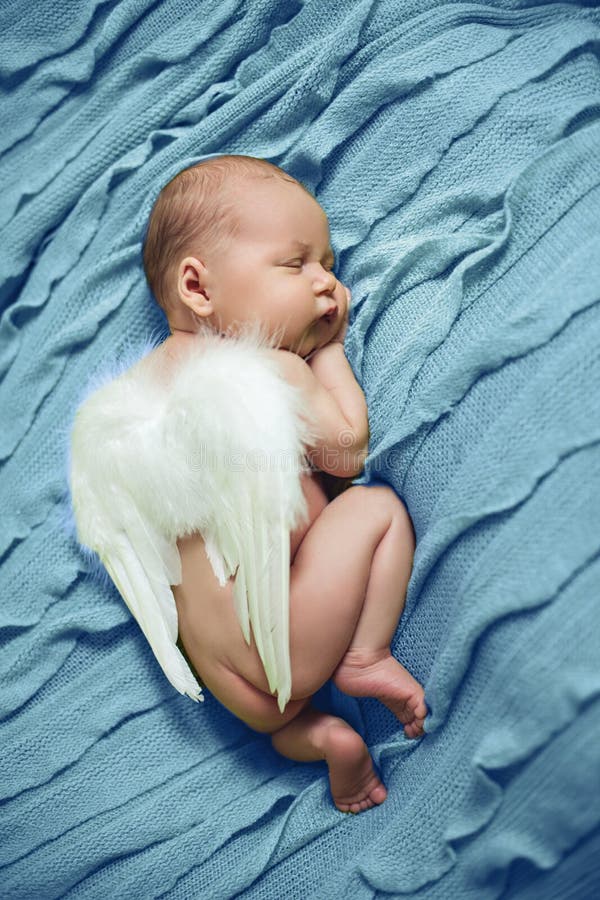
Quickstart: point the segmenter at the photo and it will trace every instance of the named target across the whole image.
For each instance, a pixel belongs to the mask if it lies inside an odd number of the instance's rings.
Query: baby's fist
[[[347,302],[345,312],[340,324],[338,331],[333,339],[333,341],[344,343],[348,326],[350,302],[351,302],[351,291],[344,285],[342,285],[346,294]]]

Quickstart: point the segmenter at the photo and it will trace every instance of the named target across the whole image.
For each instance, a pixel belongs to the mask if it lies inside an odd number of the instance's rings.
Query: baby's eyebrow
[[[305,252],[311,249],[310,245],[302,241],[298,240],[293,240],[291,243],[293,246]],[[335,261],[335,255],[333,250],[330,245],[325,257]]]

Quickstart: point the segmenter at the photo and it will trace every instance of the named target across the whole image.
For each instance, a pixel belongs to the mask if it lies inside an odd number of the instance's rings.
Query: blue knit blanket
[[[592,2],[388,0],[106,0],[10,0],[0,6],[0,360],[1,383],[0,667],[0,893],[3,898],[291,898],[321,900],[399,896],[426,898],[589,898],[600,892],[600,451],[600,10]],[[69,527],[66,448],[72,415],[87,382],[112,364],[140,356],[149,339],[165,333],[165,319],[152,302],[141,269],[141,239],[159,188],[181,168],[214,151],[262,156],[285,168],[314,192],[329,216],[340,276],[354,291],[346,352],[367,397],[372,441],[363,482],[387,481],[405,501],[415,524],[417,546],[406,609],[391,647],[424,686],[430,711],[423,740],[408,741],[391,712],[373,699],[350,700],[328,684],[317,702],[350,720],[365,738],[389,794],[385,803],[357,816],[343,816],[330,801],[326,764],[290,762],[210,696],[199,706],[172,690],[115,588],[90,576]]]

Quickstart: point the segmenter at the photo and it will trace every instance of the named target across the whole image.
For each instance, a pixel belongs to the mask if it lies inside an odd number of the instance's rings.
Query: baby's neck
[[[171,332],[168,339],[186,340],[194,336],[197,332],[192,330],[188,330],[177,328],[170,327]]]

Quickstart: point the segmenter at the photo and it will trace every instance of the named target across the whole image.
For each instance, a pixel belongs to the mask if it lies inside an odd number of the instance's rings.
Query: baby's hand
[[[331,342],[337,342],[344,343],[348,326],[350,302],[351,302],[351,291],[344,285],[342,285],[346,293],[347,303],[345,314],[342,320],[338,331]]]

